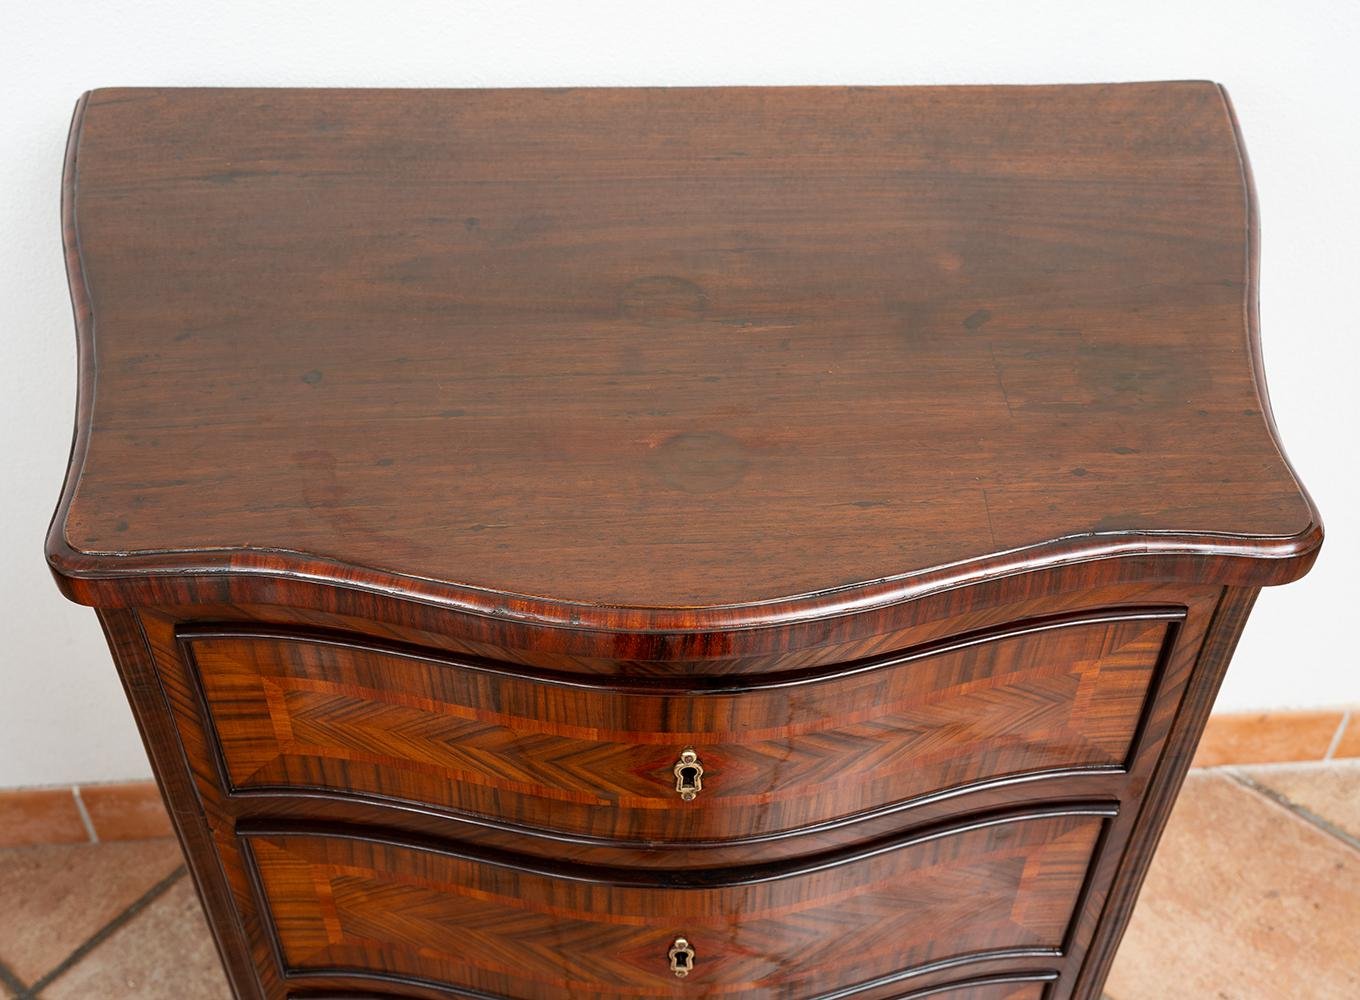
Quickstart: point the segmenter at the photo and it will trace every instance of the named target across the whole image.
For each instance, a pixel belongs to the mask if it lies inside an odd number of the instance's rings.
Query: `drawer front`
[[[286,975],[293,983],[356,972],[529,1000],[687,996],[771,998],[879,989],[915,968],[987,956],[1059,954],[1103,824],[1113,808],[1032,811],[883,845],[798,867],[715,870],[692,873],[637,872],[615,869],[534,866],[512,856],[484,856],[339,834],[260,831],[243,836]]]
[[[941,987],[909,993],[896,998],[896,1000],[1043,1000],[1050,985],[1049,981],[1035,977],[1000,977],[994,979]]]
[[[1057,977],[1052,974],[1019,974],[1008,976],[996,976],[927,988],[893,996],[892,1000],[1043,1000],[1050,985]],[[316,992],[309,990],[304,993],[288,993],[288,1000],[409,1000],[411,993],[373,992]],[[703,993],[691,992],[696,997]]]
[[[1175,614],[1147,614],[1052,623],[739,689],[713,690],[712,679],[692,678],[690,688],[610,688],[605,680],[523,675],[505,668],[359,645],[355,640],[283,634],[184,631],[180,642],[200,681],[230,793],[313,791],[414,804],[526,828],[605,840],[695,843],[756,838],[858,816],[935,793],[1028,774],[1071,768],[1122,768]],[[679,791],[691,775],[701,787]],[[614,677],[613,684],[647,684]]]
[[[1040,982],[995,982],[908,995],[901,1000],[974,1000],[1043,1000],[1048,984]]]

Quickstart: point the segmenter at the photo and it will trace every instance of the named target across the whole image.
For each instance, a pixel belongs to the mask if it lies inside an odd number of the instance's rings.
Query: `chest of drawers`
[[[1254,203],[1233,115],[1216,85],[1178,83],[1071,87],[472,91],[101,90],[80,100],[67,153],[63,218],[81,361],[76,440],[47,555],[64,593],[98,611],[237,996],[245,1000],[748,998],[752,1000],[1066,1000],[1096,997],[1230,656],[1258,590],[1306,573],[1322,541],[1320,518],[1279,450],[1259,365]]]

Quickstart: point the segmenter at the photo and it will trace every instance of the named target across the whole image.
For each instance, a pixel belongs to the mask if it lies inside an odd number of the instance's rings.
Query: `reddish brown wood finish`
[[[621,1000],[626,997],[736,996],[754,999],[821,995],[894,978],[900,971],[977,955],[1058,955],[1102,825],[1101,814],[1067,809],[1006,819],[882,845],[800,867],[763,867],[657,879],[627,871],[526,868],[340,835],[252,834],[246,837],[287,971],[299,973],[382,967],[399,976],[535,1000]],[[667,950],[681,936],[696,952],[693,972],[682,981],[670,973]]]
[[[180,741],[195,770],[199,801],[216,833],[216,844],[243,924],[269,997],[282,975],[240,852],[237,827],[277,828],[283,821],[328,829],[405,830],[401,837],[434,837],[436,843],[466,845],[466,849],[532,860],[536,856],[555,866],[566,862],[639,870],[704,871],[751,864],[804,864],[808,858],[855,849],[882,839],[1040,801],[1096,800],[1120,806],[1109,823],[1101,854],[1088,875],[1087,889],[1061,956],[985,959],[967,963],[968,975],[1014,971],[1017,964],[1028,973],[1080,967],[1082,955],[1105,911],[1106,891],[1138,814],[1137,804],[1162,756],[1162,745],[1182,698],[1219,591],[1143,586],[1086,591],[1084,607],[1076,594],[978,608],[969,591],[903,606],[901,619],[915,624],[858,643],[860,649],[934,647],[942,636],[991,631],[1043,603],[1076,617],[1091,616],[1103,608],[1146,609],[1182,602],[1187,611],[1171,652],[1165,659],[1130,756],[1128,773],[1061,772],[1039,780],[1007,782],[961,795],[916,800],[861,821],[769,840],[739,840],[670,849],[661,854],[645,846],[614,845],[560,836],[547,838],[498,822],[473,822],[424,811],[284,792],[233,796],[225,794],[197,690],[176,634],[200,631],[205,612],[241,632],[296,631],[286,609],[186,608],[141,616],[159,674],[179,723]],[[960,979],[958,968],[928,967],[900,970],[914,988]],[[317,976],[293,987],[299,997],[309,990],[355,989],[358,979]],[[840,655],[846,647],[840,643],[788,655],[798,665]],[[886,1000],[900,996],[905,986],[856,992],[856,1000]],[[784,663],[775,659],[744,684],[788,675]],[[388,980],[383,992],[404,996],[448,996],[399,986]],[[733,676],[723,662],[708,662],[700,675],[715,679]],[[305,617],[313,625],[335,625],[339,622],[311,613]],[[596,670],[576,675],[583,681],[604,682]],[[535,826],[551,825],[551,811],[536,818]],[[1042,580],[1030,580],[1030,586],[1046,589]],[[948,620],[950,609],[965,608]]]
[[[1017,973],[1009,975],[992,976],[918,990],[906,994],[896,993],[889,998],[885,995],[881,1000],[989,1000],[1045,1000],[1047,985],[1056,977],[1045,973]],[[393,994],[382,994],[363,992],[309,992],[305,994],[306,1000],[391,1000]],[[445,992],[426,991],[418,987],[409,987],[411,996],[437,996],[445,998],[451,995]],[[289,994],[290,998],[302,998],[304,994]]]
[[[872,604],[1032,566],[1152,552],[1196,557],[1159,566],[1240,583],[1280,582],[1306,570],[1321,536],[1319,520],[1282,458],[1267,418],[1252,342],[1251,207],[1231,115],[1216,86],[1190,83],[1099,87],[532,91],[98,91],[81,106],[68,170],[68,246],[88,374],[72,477],[49,544],[52,562],[78,599],[162,603],[148,576],[221,573],[293,575],[420,597],[485,614],[637,629],[777,621]]]
[[[924,999],[931,996],[943,1000],[1043,1000],[1045,988],[1042,982],[1015,982],[1000,981],[998,982],[950,988],[940,991],[913,994],[902,1000]]]
[[[404,802],[589,837],[655,842],[747,840],[878,811],[906,800],[1038,774],[1086,769],[1123,770],[1168,633],[1184,612],[1166,609],[1028,623],[998,637],[974,636],[935,652],[913,651],[809,673],[778,674],[738,687],[667,681],[573,680],[570,675],[519,677],[506,665],[439,660],[366,646],[353,637],[304,638],[293,635],[196,628],[180,636],[199,679],[231,789],[325,790]],[[703,774],[702,789],[691,802],[680,801],[674,768],[684,749],[695,749]]]
[[[911,994],[901,1000],[923,1000],[927,997],[934,997],[938,1000],[1043,1000],[1045,985],[1041,982],[1018,982],[1005,980],[989,983],[982,983],[970,986],[950,987],[943,990]]]
[[[1305,573],[1321,541],[1320,519],[1279,451],[1258,360],[1254,204],[1232,113],[1215,85],[1183,83],[1093,87],[502,92],[97,91],[80,102],[68,152],[63,218],[82,363],[75,448],[47,551],[61,587],[99,611],[238,998],[270,1000],[772,995],[787,1000],[1094,1000],[1256,590]],[[688,745],[704,759],[705,791],[683,804],[667,782],[675,754]],[[680,933],[704,945],[686,982],[653,967]]]

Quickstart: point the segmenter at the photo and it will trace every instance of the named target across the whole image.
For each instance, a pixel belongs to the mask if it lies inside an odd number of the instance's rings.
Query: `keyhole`
[[[671,970],[677,978],[685,978],[693,968],[695,953],[694,949],[684,937],[677,937],[668,952]]]
[[[676,791],[684,802],[692,801],[702,789],[703,766],[692,748],[686,748],[681,754],[673,769]]]

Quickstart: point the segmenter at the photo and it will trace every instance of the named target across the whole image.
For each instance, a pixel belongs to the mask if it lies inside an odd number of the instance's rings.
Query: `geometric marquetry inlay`
[[[609,870],[556,868],[549,861],[523,867],[511,862],[338,834],[264,833],[247,837],[287,971],[292,974],[381,967],[391,974],[529,1000],[703,996],[758,1000],[814,996],[880,980],[930,964],[995,952],[1058,954],[1107,812],[1051,809],[964,827],[941,836],[908,837],[883,849],[854,851],[831,864],[794,867],[752,878],[750,870],[709,872],[647,884],[645,872],[611,882]],[[682,935],[695,950],[694,970],[681,981],[670,972],[667,950]]]
[[[1123,766],[1174,612],[1147,612],[1024,626],[1007,632],[730,690],[605,687],[603,682],[519,673],[513,667],[470,663],[361,644],[357,638],[201,631],[181,636],[202,685],[232,791],[313,789],[407,801],[448,811],[608,839],[685,841],[760,836],[843,818],[933,793],[1035,772]],[[703,761],[703,789],[691,802],[676,795],[676,757],[690,747]]]

